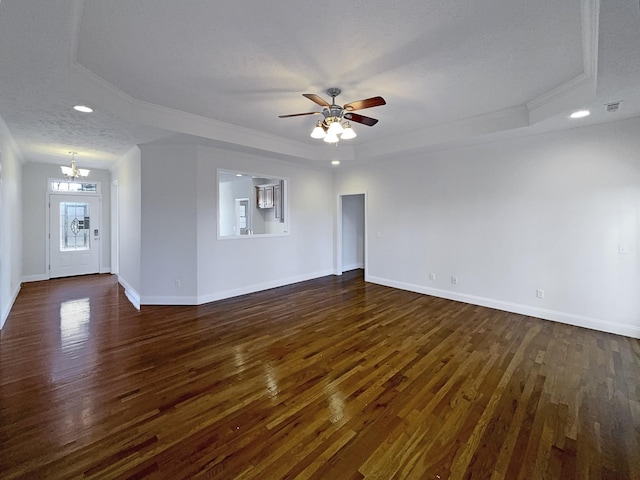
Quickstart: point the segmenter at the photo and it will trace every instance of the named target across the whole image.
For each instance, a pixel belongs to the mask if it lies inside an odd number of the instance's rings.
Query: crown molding
[[[600,4],[600,0],[581,0],[582,37],[583,51],[583,61],[584,75],[597,81],[598,57],[599,30]]]
[[[437,125],[398,136],[390,140],[381,140],[364,145],[357,150],[357,158],[368,159],[401,152],[421,149],[438,145],[454,143],[467,139],[507,130],[529,126],[529,112],[525,105],[514,107],[476,116],[445,124]]]
[[[311,145],[220,121],[206,117],[144,101],[132,97],[79,63],[74,61],[71,66],[71,83],[78,96],[126,120],[171,132],[188,134],[222,142],[240,145],[249,148],[277,153],[290,157],[296,157],[308,160],[321,161],[336,159],[354,159],[354,148],[346,145],[338,151],[327,149],[325,145]]]
[[[583,59],[583,72],[543,94],[527,102],[526,106],[530,114],[530,123],[535,124],[547,118],[570,111],[588,104],[594,99],[596,94],[598,55],[599,21],[600,4],[598,0],[581,0],[580,4],[581,10],[582,43]]]

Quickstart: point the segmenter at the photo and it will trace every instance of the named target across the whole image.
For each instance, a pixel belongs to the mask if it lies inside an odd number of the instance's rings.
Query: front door
[[[98,196],[80,195],[66,195],[53,194],[49,195],[50,221],[49,240],[50,256],[49,274],[50,278],[99,273],[100,264],[100,247],[99,243],[100,225],[100,213],[101,201]]]

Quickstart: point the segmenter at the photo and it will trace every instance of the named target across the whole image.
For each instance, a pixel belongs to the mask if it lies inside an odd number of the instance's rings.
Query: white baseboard
[[[619,323],[578,315],[519,304],[471,295],[390,280],[365,274],[365,281],[395,288],[466,303],[524,315],[571,325],[640,339],[640,326]]]
[[[202,304],[247,294],[279,287],[326,276],[334,274],[333,268],[314,273],[280,279],[274,281],[251,285],[236,289],[199,296],[197,298],[197,304]]]
[[[362,263],[353,263],[355,264],[347,265],[346,265],[342,267],[342,271],[345,272],[351,271],[357,269],[364,269],[364,264]]]
[[[22,276],[22,282],[25,283],[31,282],[48,280],[49,278],[47,275],[43,274],[40,274],[36,275]]]
[[[236,289],[216,293],[197,296],[141,296],[122,279],[119,276],[119,282],[125,289],[125,293],[133,305],[138,309],[143,305],[199,305],[225,299],[287,285],[334,274],[333,270],[325,270],[320,272],[275,280],[275,281],[251,285]]]
[[[38,275],[33,275],[23,276],[22,278],[22,282],[25,283],[39,281],[49,280],[51,278],[46,274],[36,274]],[[99,271],[100,274],[109,274],[111,273],[110,268],[101,268]]]
[[[137,310],[140,310],[140,305],[141,305],[139,293],[128,284],[122,277],[118,276],[118,282],[125,290],[125,294],[128,299]]]
[[[140,299],[142,305],[197,305],[198,298],[195,296],[145,296]]]
[[[6,306],[3,310],[0,319],[0,330],[2,329],[8,317],[18,295],[21,289],[21,284],[18,284],[11,296],[10,300]]]

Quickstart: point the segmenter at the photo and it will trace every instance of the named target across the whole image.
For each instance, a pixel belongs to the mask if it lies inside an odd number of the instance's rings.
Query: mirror
[[[219,237],[240,237],[258,235],[288,235],[287,180],[283,178],[240,172],[218,170],[218,227]]]

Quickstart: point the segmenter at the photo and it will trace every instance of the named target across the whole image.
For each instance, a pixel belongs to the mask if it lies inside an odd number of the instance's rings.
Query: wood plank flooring
[[[130,305],[113,276],[99,275],[24,284],[0,339],[0,479],[394,479],[640,479],[640,343],[636,340],[365,283],[358,271],[195,307],[144,306],[139,313]]]

